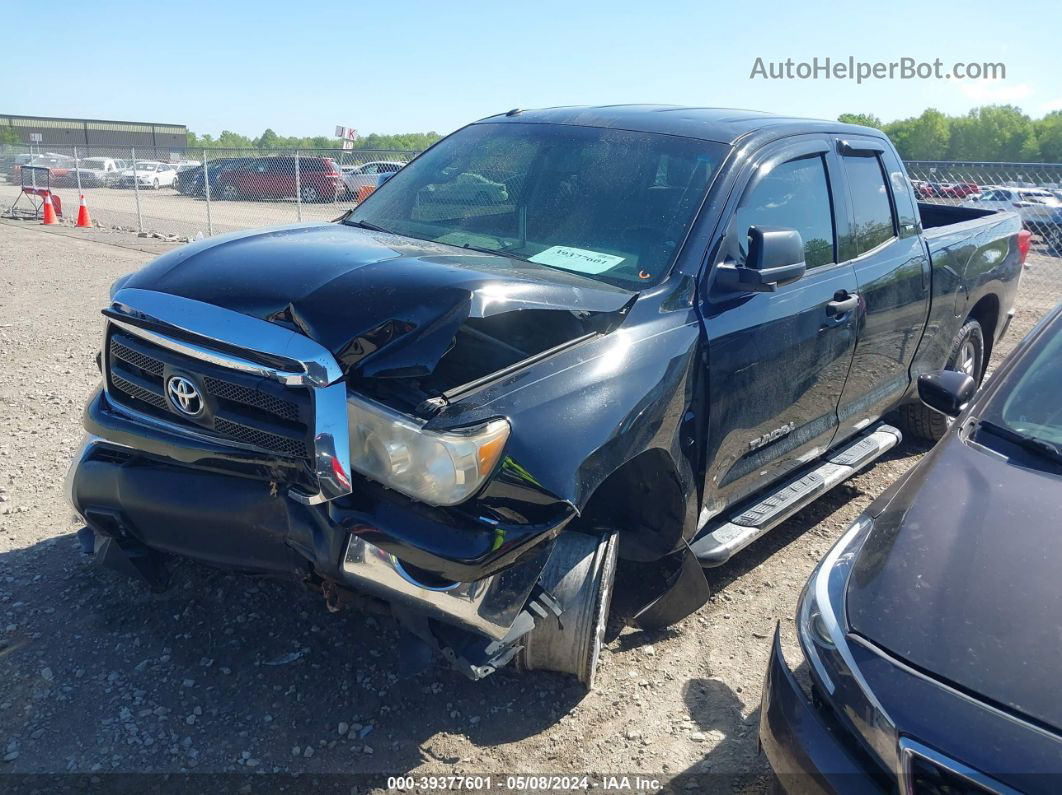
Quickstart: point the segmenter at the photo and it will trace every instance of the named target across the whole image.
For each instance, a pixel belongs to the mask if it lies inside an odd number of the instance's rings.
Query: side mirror
[[[971,376],[957,371],[941,370],[920,375],[917,382],[919,397],[929,407],[950,417],[957,417],[973,397],[978,386]]]
[[[748,254],[744,265],[725,263],[719,264],[716,283],[727,289],[746,291],[768,292],[776,290],[778,286],[788,284],[802,277],[806,271],[804,245],[800,234],[796,229],[761,227],[754,225],[748,229]]]

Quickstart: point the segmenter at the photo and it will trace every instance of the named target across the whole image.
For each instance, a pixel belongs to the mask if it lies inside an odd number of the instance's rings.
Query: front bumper
[[[67,495],[75,510],[98,535],[240,571],[268,572],[303,579],[313,574],[344,588],[365,593],[397,606],[493,640],[500,640],[508,633],[535,586],[548,555],[549,543],[533,546],[517,562],[503,570],[465,581],[449,581],[435,574],[447,561],[431,568],[431,554],[387,533],[386,523],[346,522],[347,512],[331,506],[307,505],[276,491],[267,480],[224,472],[223,459],[191,466],[128,446],[129,436],[118,442],[90,433],[71,466],[67,479]],[[98,432],[106,429],[90,418],[108,414],[100,393],[89,406],[87,424]],[[411,564],[411,557],[430,566]],[[111,415],[111,424],[122,421]]]
[[[776,627],[770,661],[765,680],[761,705],[760,744],[782,788],[788,793],[880,793],[888,791],[874,775],[872,762],[855,749],[840,727],[833,724],[829,716],[815,707],[801,688],[785,660],[781,648],[779,631]]]

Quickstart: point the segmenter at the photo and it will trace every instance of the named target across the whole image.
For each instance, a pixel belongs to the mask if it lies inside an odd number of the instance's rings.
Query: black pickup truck
[[[868,128],[740,111],[658,105],[512,111],[469,125],[436,144],[337,222],[241,232],[182,246],[113,285],[99,362],[104,382],[85,410],[86,441],[71,467],[68,492],[101,561],[162,584],[168,552],[235,569],[293,575],[321,592],[329,608],[386,609],[461,671],[478,679],[506,663],[573,674],[590,687],[615,581],[626,620],[643,627],[668,625],[696,610],[708,596],[702,566],[716,566],[896,444],[902,436],[883,416],[928,439],[944,433],[946,420],[917,403],[912,386],[920,373],[946,367],[982,377],[991,349],[1008,325],[1027,245],[1017,214],[917,204],[903,166],[885,135]]]

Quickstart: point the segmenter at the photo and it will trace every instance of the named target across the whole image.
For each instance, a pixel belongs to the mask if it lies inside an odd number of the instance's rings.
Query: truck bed
[[[920,373],[934,369],[946,359],[954,336],[963,320],[982,296],[991,291],[1002,297],[1001,303],[1005,308],[1011,305],[1021,267],[1018,256],[1018,235],[1023,225],[1017,212],[987,210],[960,206],[922,203],[918,205],[922,221],[924,238],[931,260],[931,294],[930,311],[923,339],[912,367],[912,384]],[[993,336],[1003,328],[1000,323],[987,331]]]
[[[995,211],[956,205],[936,204],[919,202],[918,206],[924,231],[927,237],[931,234],[930,230],[935,230],[990,216],[1000,214]]]

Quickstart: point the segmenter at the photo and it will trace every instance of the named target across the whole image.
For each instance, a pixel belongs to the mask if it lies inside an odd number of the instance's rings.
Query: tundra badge
[[[749,450],[755,450],[765,446],[787,435],[793,431],[795,427],[795,422],[789,422],[783,426],[757,437],[755,437],[749,441]]]

